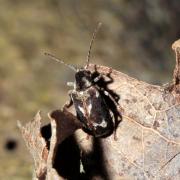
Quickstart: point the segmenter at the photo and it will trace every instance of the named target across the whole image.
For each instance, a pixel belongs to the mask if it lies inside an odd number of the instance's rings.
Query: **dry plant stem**
[[[63,179],[62,174],[57,174],[56,170],[52,166],[56,152],[57,145],[61,144],[63,140],[75,132],[78,144],[82,152],[81,160],[82,158],[85,171],[91,179],[96,178],[117,180],[115,179],[154,179],[158,180],[163,179],[180,179],[180,105],[180,41],[178,40],[172,46],[176,56],[176,64],[173,76],[173,84],[168,92],[163,86],[154,86],[130,77],[113,69],[110,75],[113,79],[112,83],[108,85],[108,89],[114,92],[120,96],[119,103],[123,110],[120,112],[122,116],[122,121],[117,129],[117,142],[112,135],[106,138],[98,139],[92,137],[87,139],[85,133],[81,130],[75,131],[82,126],[77,119],[73,107],[66,109],[53,111],[49,116],[51,120],[52,135],[50,142],[50,148],[47,150],[47,145],[40,133],[40,116],[38,112],[34,120],[23,127],[22,125],[19,125],[23,137],[30,152],[34,159],[35,165],[35,177],[38,179]],[[104,74],[108,73],[110,68],[102,66],[96,66],[97,72]],[[98,157],[94,159],[88,156],[94,151]],[[90,64],[88,67],[93,73],[94,65]],[[100,161],[96,160],[101,157]],[[98,169],[99,165],[102,168]],[[99,149],[97,152],[97,146]]]

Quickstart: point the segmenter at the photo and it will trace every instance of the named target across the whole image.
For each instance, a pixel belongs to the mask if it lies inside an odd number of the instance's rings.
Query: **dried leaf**
[[[176,58],[176,65],[174,71],[173,78],[174,88],[173,88],[176,94],[180,94],[180,39],[176,41],[175,41],[172,46],[172,48],[175,52]]]
[[[180,40],[173,44],[176,56],[176,65],[173,77],[173,84],[167,87],[163,86],[157,86],[146,83],[130,77],[116,70],[112,70],[110,75],[114,82],[108,85],[109,90],[120,96],[119,102],[121,109],[122,120],[117,129],[117,140],[114,140],[114,135],[104,138],[87,138],[85,133],[81,130],[76,131],[77,142],[81,150],[81,157],[82,165],[81,171],[90,179],[180,179],[180,92]],[[59,176],[54,174],[53,163],[56,153],[57,146],[77,129],[82,126],[76,118],[73,109],[53,111],[50,115],[52,130],[50,149],[47,158],[47,150],[45,140],[39,135],[40,123],[40,119],[38,114],[33,122],[21,128],[22,133],[28,147],[36,162],[35,167],[36,173],[48,171],[46,179],[55,179]],[[99,73],[105,74],[109,72],[109,68],[102,66],[96,66],[96,70]],[[88,68],[93,72],[95,67],[92,63]],[[37,142],[40,144],[38,147]]]
[[[40,131],[41,125],[41,119],[40,112],[38,112],[34,118],[34,120],[28,123],[23,127],[20,122],[18,122],[18,126],[20,129],[23,137],[25,141],[26,145],[32,156],[34,161],[35,177],[40,179],[44,179],[47,169],[47,165],[46,165],[48,157],[48,153],[49,153],[47,148],[46,143],[44,139],[41,135]]]
[[[60,143],[67,137],[74,133],[75,130],[81,127],[81,125],[73,115],[65,110],[61,111],[62,110],[57,110],[52,112],[49,116],[51,120],[51,132],[50,147],[48,151],[47,144],[47,143],[41,134],[41,117],[39,112],[38,112],[33,121],[32,121],[28,123],[23,127],[19,121],[18,124],[28,149],[30,152],[34,160],[34,168],[35,170],[34,179],[44,180],[45,179],[49,180],[54,179],[63,179],[63,178],[59,176],[53,166],[54,159],[56,155],[56,150],[59,143]]]

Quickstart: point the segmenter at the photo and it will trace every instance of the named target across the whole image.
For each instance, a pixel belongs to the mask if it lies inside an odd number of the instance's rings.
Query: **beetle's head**
[[[98,31],[101,25],[101,23],[98,23],[98,25],[95,30],[93,34],[93,36],[91,40],[89,49],[87,57],[86,62],[85,68],[83,68],[77,69],[77,71],[75,75],[76,85],[76,90],[84,90],[91,86],[92,84],[92,76],[90,71],[88,70],[90,58],[91,49],[92,49],[93,42],[95,38],[96,34]]]
[[[86,70],[82,68],[83,69],[79,69],[76,73],[75,76],[76,86],[76,90],[84,90],[88,88],[92,85],[92,79],[91,72],[88,70]]]

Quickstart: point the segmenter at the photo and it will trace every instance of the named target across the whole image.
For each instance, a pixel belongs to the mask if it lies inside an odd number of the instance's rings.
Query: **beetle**
[[[110,95],[107,91],[102,90],[102,88],[98,86],[98,81],[102,78],[103,74],[99,74],[98,76],[94,77],[92,72],[88,69],[89,65],[91,48],[97,32],[101,25],[101,23],[99,23],[93,34],[90,44],[85,67],[78,68],[73,65],[64,63],[65,62],[61,60],[52,55],[53,54],[46,53],[44,54],[55,60],[64,64],[70,68],[74,71],[75,71],[75,82],[68,82],[67,85],[69,86],[73,86],[73,91],[72,89],[69,93],[70,98],[70,102],[65,105],[65,107],[69,107],[73,104],[76,111],[77,118],[78,118],[83,125],[83,128],[85,132],[96,137],[106,137],[112,133],[114,129],[113,117],[113,113],[110,109],[107,102],[104,97],[105,96],[109,96],[113,100],[111,101],[116,103],[116,101]]]

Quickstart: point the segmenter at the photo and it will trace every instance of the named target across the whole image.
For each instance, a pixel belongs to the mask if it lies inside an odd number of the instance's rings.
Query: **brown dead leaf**
[[[41,117],[39,111],[35,116],[34,120],[28,123],[24,126],[22,126],[20,122],[18,122],[18,126],[20,129],[28,149],[30,152],[33,158],[34,162],[34,171],[35,169],[34,179],[38,179],[42,180],[46,179],[50,180],[51,179],[63,179],[62,177],[58,175],[56,171],[53,167],[54,159],[56,155],[56,151],[58,144],[59,144],[67,137],[73,134],[75,130],[81,127],[81,125],[73,115],[69,112],[68,112],[64,109],[63,111],[59,110],[53,111],[49,116],[51,120],[51,133],[50,146],[48,151],[47,143],[41,134]]]
[[[122,120],[117,129],[117,135],[118,139],[115,142],[113,134],[106,138],[97,139],[92,137],[88,139],[83,131],[78,130],[76,134],[78,144],[81,149],[81,158],[84,173],[91,179],[110,179],[114,180],[119,179],[180,179],[180,92],[180,41],[178,41],[172,45],[176,55],[176,65],[173,77],[173,84],[167,88],[163,86],[157,86],[146,83],[130,77],[127,75],[115,70],[112,70],[111,75],[114,83],[109,84],[108,88],[120,96],[119,103],[122,109]],[[33,123],[29,123],[25,127],[21,127],[22,134],[31,153],[35,161],[39,162],[41,164],[35,163],[35,168],[37,172],[44,172],[47,168],[50,175],[45,177],[48,179],[52,179],[52,170],[55,171],[52,166],[54,157],[56,154],[56,146],[59,144],[82,125],[77,120],[71,108],[66,111],[54,111],[50,114],[52,130],[52,134],[49,154],[46,148],[46,143],[39,133],[40,121],[39,115],[38,114]],[[109,72],[109,67],[100,66],[96,66],[97,71],[100,73],[105,73]],[[89,67],[90,70],[94,71],[94,66],[92,63]],[[37,141],[39,145],[37,147]],[[58,176],[56,173],[56,179]]]

